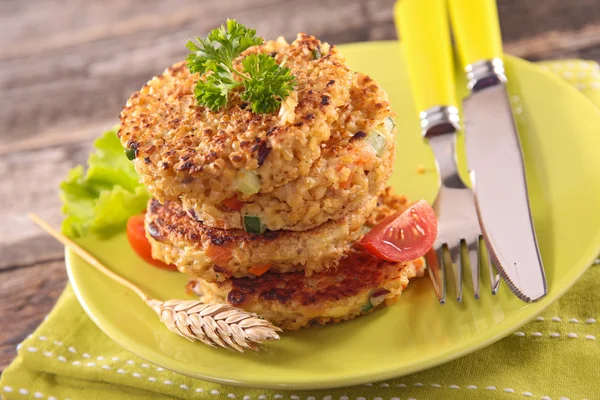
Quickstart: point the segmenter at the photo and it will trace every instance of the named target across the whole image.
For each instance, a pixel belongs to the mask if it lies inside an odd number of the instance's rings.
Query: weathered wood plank
[[[587,57],[583,56],[584,52],[591,49],[600,47],[600,24],[596,25],[588,25],[576,30],[568,31],[556,31],[544,33],[537,36],[515,40],[506,44],[505,49],[508,53],[529,59],[533,61],[558,58],[570,57],[574,54],[578,54],[582,57],[599,61],[598,57]]]
[[[64,287],[67,279],[63,260],[5,272],[0,275],[0,291],[3,299],[0,303],[0,372],[4,369],[16,355],[16,346],[25,339],[27,335],[33,332],[51,309]]]
[[[305,0],[301,1],[257,0],[202,2],[179,0],[174,2],[148,1],[142,7],[134,0],[93,3],[80,0],[70,0],[72,8],[60,2],[61,14],[54,11],[60,6],[56,0],[41,3],[28,0],[4,5],[0,20],[0,88],[4,95],[0,99],[0,153],[96,136],[95,126],[113,123],[130,93],[137,89],[150,77],[158,73],[171,63],[182,58],[186,51],[183,45],[188,38],[196,34],[202,34],[228,17],[234,17],[255,27],[266,37],[285,36],[291,40],[297,31],[307,31],[333,43],[396,38],[391,12],[394,0]],[[521,56],[533,58],[552,57],[600,45],[600,8],[595,0],[578,0],[574,2],[549,1],[541,8],[536,2],[503,1],[498,4],[508,51]]]
[[[542,2],[538,1],[514,0],[497,0],[499,14],[504,42],[511,42],[523,39],[535,37],[551,32],[573,32],[590,25],[600,25],[600,7],[597,0],[546,0]]]
[[[0,157],[0,211],[0,270],[34,263],[38,261],[56,260],[62,257],[63,249],[61,245],[44,233],[28,219],[27,212],[35,212],[58,228],[62,217],[59,210],[61,205],[58,195],[58,185],[70,168],[79,163],[84,163],[91,148],[91,141],[85,141],[79,143],[49,147],[37,150],[6,154]]]
[[[282,4],[285,0],[234,0],[206,1],[174,0],[167,2],[159,0],[145,0],[143,4],[135,0],[108,0],[92,2],[85,0],[49,0],[42,2],[35,0],[22,0],[14,2],[0,2],[0,25],[4,34],[0,39],[2,48],[0,60],[9,56],[16,57],[20,55],[35,54],[69,46],[75,43],[87,43],[108,38],[123,36],[136,32],[153,31],[194,23],[198,28],[208,17],[222,21],[229,16],[232,9],[239,13],[264,7],[275,7]]]
[[[298,31],[305,30],[326,38],[342,32],[359,32],[368,26],[368,19],[356,17],[362,15],[362,2],[357,0],[343,2],[343,8],[340,0],[308,0],[301,3],[272,2],[246,9],[230,7],[212,11],[208,9],[201,12],[190,5],[165,14],[158,12],[108,24],[101,28],[95,27],[69,32],[69,39],[51,37],[42,41],[50,43],[46,49],[43,44],[38,52],[32,44],[25,42],[19,46],[11,45],[0,51],[0,89],[5,93],[0,100],[0,147],[12,151],[11,147],[26,140],[42,136],[54,138],[87,126],[116,119],[128,96],[151,77],[159,73],[167,66],[183,58],[187,51],[184,46],[187,39],[220,24],[229,15],[254,26],[266,37],[285,36],[292,40]],[[326,21],[332,9],[336,9],[336,18]],[[349,35],[355,40],[369,38]],[[263,18],[268,11],[269,19]]]

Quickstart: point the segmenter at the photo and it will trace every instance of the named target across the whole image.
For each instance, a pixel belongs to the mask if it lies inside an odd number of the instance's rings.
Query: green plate
[[[158,321],[157,316],[135,294],[106,278],[71,252],[66,252],[67,269],[77,296],[89,316],[108,336],[128,350],[155,364],[180,373],[211,381],[252,387],[310,389],[346,386],[387,379],[418,371],[449,361],[497,341],[530,320],[561,295],[579,278],[600,251],[600,214],[597,209],[600,199],[600,164],[597,159],[600,146],[600,112],[577,90],[534,65],[512,57],[506,57],[509,86],[523,145],[535,224],[549,285],[549,295],[535,304],[521,303],[503,283],[497,296],[489,294],[489,279],[484,279],[484,292],[480,301],[474,301],[469,286],[462,305],[450,300],[444,307],[438,303],[427,278],[413,282],[397,305],[342,324],[307,329],[293,333],[285,333],[279,342],[268,344],[268,351],[257,354],[239,354],[192,343],[171,333]],[[396,112],[399,131],[395,171],[390,183],[398,193],[406,194],[412,199],[434,200],[437,184],[432,154],[422,141],[399,44],[395,42],[372,42],[340,46],[352,67],[369,74],[385,88]],[[139,285],[151,295],[161,299],[187,298],[184,292],[185,276],[148,266],[131,251],[123,234],[106,241],[88,239],[82,241],[83,245],[114,270]],[[420,163],[429,170],[423,174],[416,173]]]

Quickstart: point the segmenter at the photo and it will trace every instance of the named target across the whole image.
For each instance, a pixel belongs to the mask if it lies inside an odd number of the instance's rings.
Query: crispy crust
[[[383,124],[378,130],[386,141],[386,145],[378,157],[370,145],[364,142],[363,137],[354,140],[347,146],[323,150],[323,156],[313,164],[308,174],[297,179],[266,194],[260,193],[244,199],[244,204],[241,210],[232,210],[222,204],[216,204],[183,195],[180,199],[184,207],[192,212],[192,216],[206,225],[224,229],[243,229],[243,215],[251,215],[259,217],[268,230],[282,230],[304,231],[314,228],[331,220],[337,220],[359,209],[370,199],[377,196],[384,188],[392,172],[395,155],[394,128],[390,132]]]
[[[256,279],[244,278],[237,278],[217,283],[209,283],[199,279],[192,282],[189,287],[199,295],[203,302],[227,303],[236,307],[257,313],[285,330],[296,330],[314,323],[322,324],[339,322],[369,313],[374,309],[365,308],[372,294],[380,294],[386,298],[378,307],[381,307],[395,303],[411,278],[423,276],[426,264],[422,258],[406,263],[393,263],[380,260],[364,251],[350,250],[341,261],[339,267],[315,274],[310,277],[298,272],[283,274],[268,273]]]
[[[323,149],[342,148],[349,144],[353,135],[360,131],[369,132],[391,113],[385,94],[368,77],[358,76],[347,68],[344,57],[334,48],[308,35],[300,34],[295,42],[289,45],[282,40],[272,41],[248,49],[243,56],[250,53],[269,53],[280,63],[286,57],[286,66],[290,68],[298,83],[295,91],[284,101],[279,114],[253,114],[234,92],[227,107],[215,113],[197,104],[192,91],[199,76],[191,74],[184,63],[175,64],[131,96],[121,114],[120,138],[124,146],[135,149],[135,165],[143,182],[155,198],[162,202],[183,197],[190,202],[185,206],[207,203],[215,205],[232,196],[244,196],[236,190],[240,173],[253,170],[260,178],[260,193],[269,193],[281,186],[309,173],[313,164],[324,155]],[[320,47],[322,57],[315,60],[311,51]]]
[[[405,197],[392,194],[389,187],[380,197],[364,204],[359,211],[352,213],[341,219],[328,222],[316,228],[304,232],[284,231],[268,231],[261,235],[250,234],[242,230],[224,230],[208,227],[201,222],[193,220],[180,205],[174,202],[167,202],[164,206],[155,200],[151,200],[146,215],[146,225],[147,235],[152,247],[153,257],[164,262],[177,265],[180,271],[213,282],[235,277],[255,276],[248,270],[258,265],[271,265],[270,271],[280,273],[303,270],[308,275],[336,266],[344,252],[348,250],[354,241],[359,240],[364,232],[363,226],[372,227],[379,221],[389,215],[406,209],[408,203]],[[225,254],[230,254],[229,258],[224,259],[223,254],[218,248],[225,249]]]

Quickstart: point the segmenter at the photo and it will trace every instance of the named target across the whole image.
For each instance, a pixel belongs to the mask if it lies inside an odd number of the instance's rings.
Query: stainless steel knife
[[[449,0],[449,4],[452,26],[461,61],[465,68],[471,93],[463,102],[467,161],[475,195],[479,219],[486,245],[498,270],[512,291],[522,300],[528,302],[537,301],[547,294],[547,286],[545,274],[536,238],[529,202],[522,151],[506,88],[506,78],[502,57],[502,45],[496,5],[494,0]]]

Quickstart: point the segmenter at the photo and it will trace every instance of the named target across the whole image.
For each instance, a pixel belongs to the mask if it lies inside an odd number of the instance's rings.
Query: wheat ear
[[[242,352],[246,350],[259,350],[263,342],[281,339],[277,333],[280,329],[258,315],[224,304],[206,304],[198,301],[182,300],[171,300],[163,301],[150,298],[137,286],[109,269],[93,256],[76,243],[61,233],[52,228],[49,224],[34,214],[29,214],[29,218],[57,240],[70,249],[87,262],[105,275],[133,291],[158,314],[159,318],[169,330],[191,341],[199,341],[212,347],[221,347]]]

